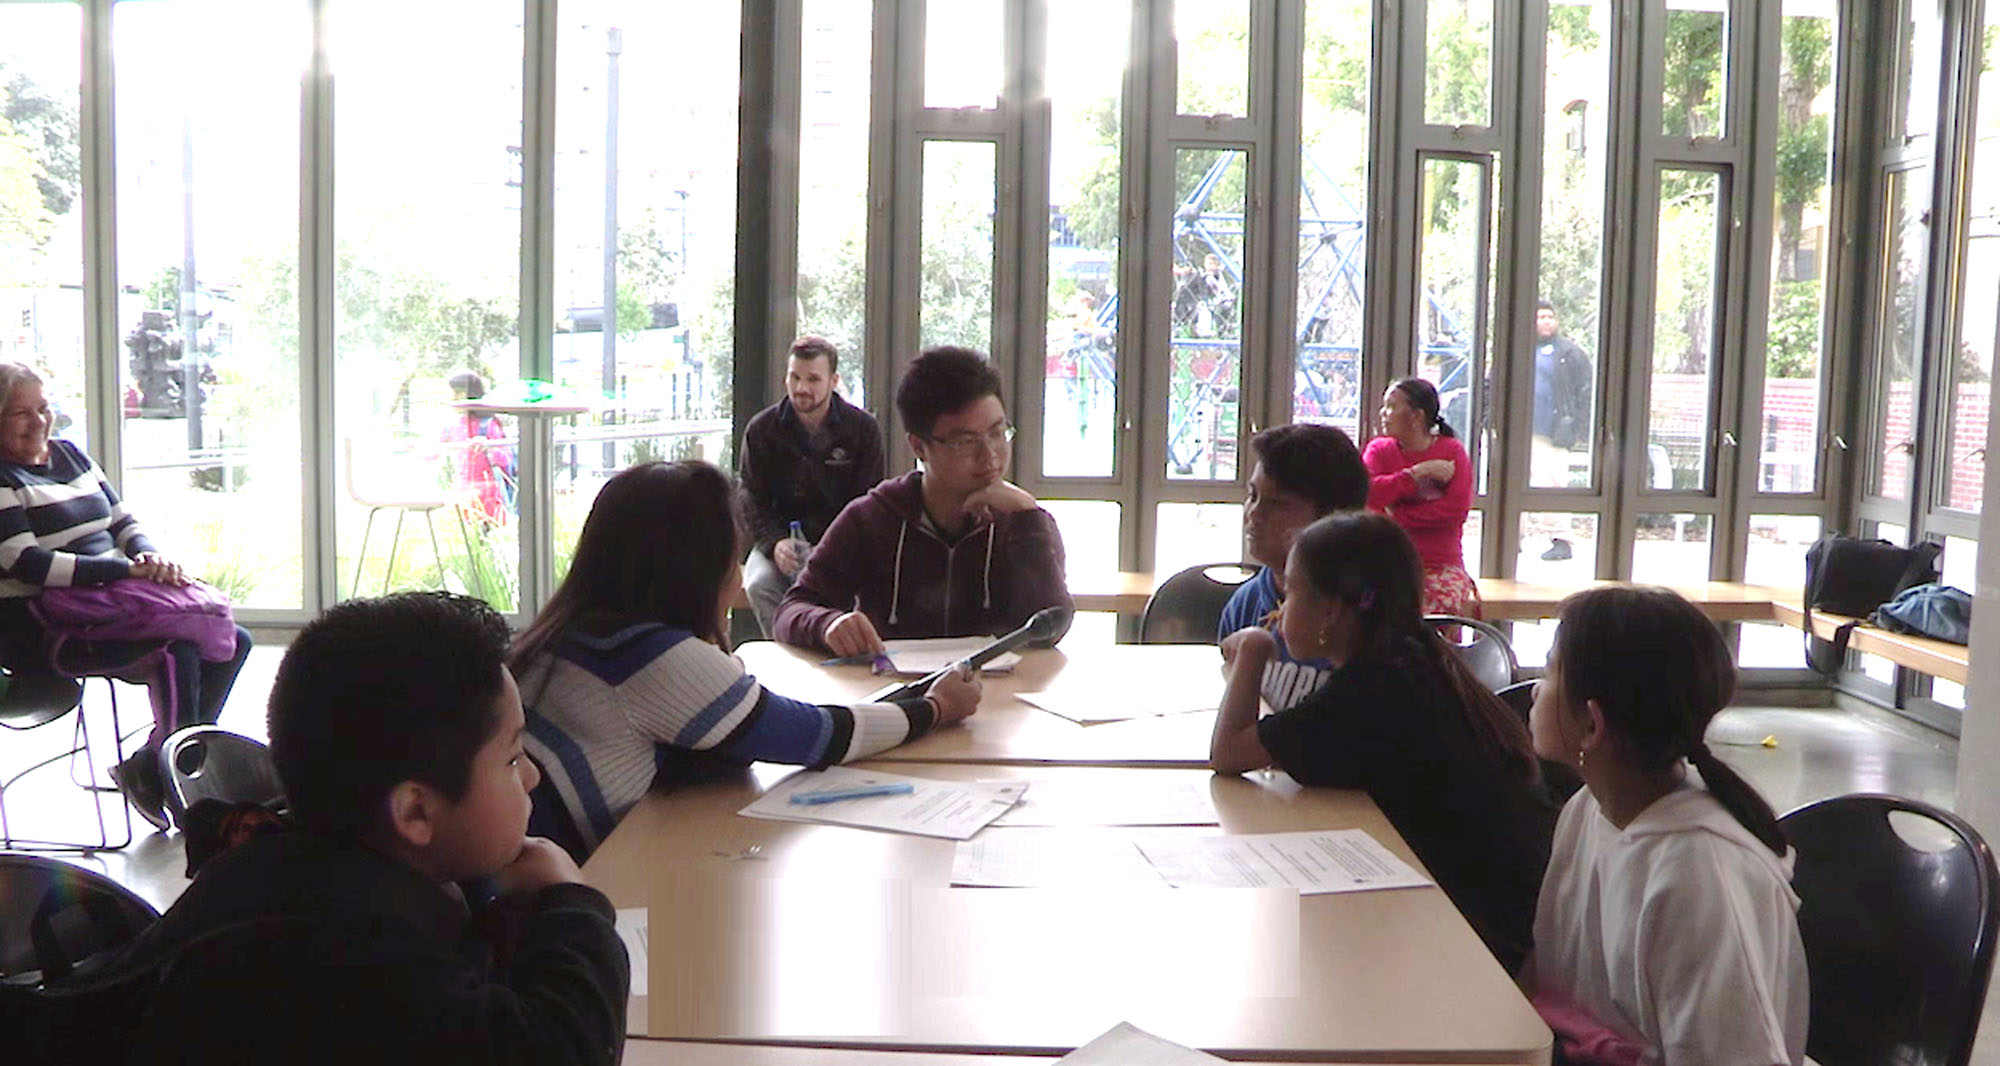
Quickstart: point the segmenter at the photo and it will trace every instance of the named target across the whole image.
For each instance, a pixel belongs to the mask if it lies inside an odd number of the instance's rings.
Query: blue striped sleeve
[[[109,506],[111,521],[108,531],[121,551],[130,559],[157,550],[143,533],[135,517],[127,510],[118,494],[96,462],[67,442],[60,442],[66,447],[73,449],[97,482]]]

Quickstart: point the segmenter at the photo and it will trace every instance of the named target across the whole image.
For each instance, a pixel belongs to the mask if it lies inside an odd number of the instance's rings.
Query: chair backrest
[[[1556,802],[1565,802],[1585,785],[1577,770],[1567,764],[1538,756],[1543,782]],[[1498,689],[1495,694],[1520,716],[1523,723],[1532,732],[1530,717],[1537,681],[1523,681]]]
[[[52,672],[43,664],[37,663],[42,669],[4,670],[5,690],[0,692],[0,728],[23,730],[44,724],[62,716],[78,706],[81,700],[81,681]]]
[[[1893,1062],[1907,1066],[1958,1066],[1968,1062],[1988,986],[2000,913],[2000,879],[1993,854],[1978,833],[1958,816],[1917,801],[1888,795],[1856,794],[1802,806],[1779,820],[1796,854],[1793,885],[1801,900],[1798,919],[1810,977],[1810,1017],[1806,1053],[1824,1066],[1850,1066]],[[1912,845],[1890,822],[1897,811],[1907,817],[1912,830],[1941,838],[1942,848]]]
[[[1157,588],[1149,598],[1141,616],[1139,642],[1143,644],[1210,644],[1215,642],[1222,613],[1230,598],[1241,584],[1255,576],[1259,568],[1249,563],[1219,563],[1189,567],[1171,576]]]
[[[130,942],[160,916],[151,905],[121,885],[96,872],[50,858],[12,853],[0,853],[0,983],[21,984],[63,980],[87,959]]]
[[[270,804],[283,799],[285,793],[268,748],[255,740],[212,726],[191,726],[175,732],[163,743],[161,753],[163,778],[168,784],[168,802],[178,816],[201,799],[215,799],[228,804],[241,803]]]
[[[1501,630],[1489,623],[1474,619],[1450,615],[1427,615],[1424,620],[1438,630],[1476,677],[1496,692],[1514,684],[1518,677],[1518,664],[1509,640]]]

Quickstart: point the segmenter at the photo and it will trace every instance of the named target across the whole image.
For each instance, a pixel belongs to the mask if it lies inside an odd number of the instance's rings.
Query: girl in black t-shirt
[[[1222,643],[1228,679],[1211,742],[1211,764],[1218,772],[1235,773],[1275,764],[1303,784],[1365,789],[1509,972],[1516,969],[1529,948],[1537,891],[1547,862],[1556,807],[1542,786],[1526,725],[1468,671],[1421,614],[1421,568],[1415,550],[1395,522],[1377,514],[1334,514],[1316,521],[1298,535],[1287,561],[1283,604],[1277,625],[1293,655],[1325,657],[1336,669],[1319,689],[1292,709],[1259,719],[1259,681],[1276,645],[1270,630],[1259,627],[1241,629]]]

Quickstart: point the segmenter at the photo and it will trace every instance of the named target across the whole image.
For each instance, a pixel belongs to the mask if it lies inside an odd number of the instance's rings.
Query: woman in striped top
[[[754,760],[822,766],[865,758],[973,714],[980,696],[980,682],[969,670],[940,679],[921,699],[821,706],[769,693],[726,648],[728,593],[740,584],[740,563],[747,549],[735,488],[726,475],[705,461],[640,464],[613,477],[601,490],[584,525],[569,574],[532,626],[517,640],[510,658],[527,710],[526,748],[542,770],[528,832],[555,840],[582,862],[651,787],[685,782],[707,771],[739,768]]]
[[[0,361],[0,662],[17,674],[49,671],[43,652],[43,631],[27,604],[47,587],[104,585],[127,577],[179,586],[191,582],[189,574],[155,550],[95,462],[72,442],[51,438],[53,419],[40,376],[24,364]],[[111,771],[137,813],[162,830],[169,828],[158,746],[175,728],[216,720],[252,643],[247,631],[238,626],[234,657],[224,662],[202,662],[193,642],[169,641],[164,649],[173,662],[173,693],[155,693],[155,727],[142,748]],[[159,646],[103,640],[64,653],[64,671],[76,675],[117,671]]]

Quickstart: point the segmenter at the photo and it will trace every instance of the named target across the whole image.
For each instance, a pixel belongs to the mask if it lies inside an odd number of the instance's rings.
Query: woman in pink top
[[[1379,414],[1383,435],[1370,441],[1362,457],[1371,477],[1368,508],[1391,516],[1412,540],[1424,567],[1423,611],[1427,614],[1450,614],[1478,618],[1482,613],[1476,584],[1463,565],[1462,535],[1474,491],[1470,459],[1452,427],[1441,417],[1438,393],[1432,383],[1419,378],[1403,378],[1386,390]]]

